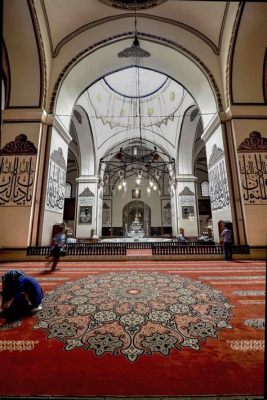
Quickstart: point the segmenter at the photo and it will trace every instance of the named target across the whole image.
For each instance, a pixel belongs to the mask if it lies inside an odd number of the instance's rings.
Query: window
[[[204,197],[209,197],[210,195],[209,189],[209,185],[208,181],[202,181],[201,184],[201,196]]]
[[[65,198],[71,198],[72,196],[72,187],[71,183],[67,182],[66,181],[65,188]]]

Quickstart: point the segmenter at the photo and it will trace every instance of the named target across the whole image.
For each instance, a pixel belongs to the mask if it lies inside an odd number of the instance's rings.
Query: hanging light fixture
[[[161,195],[160,185],[163,181],[164,173],[170,176],[175,175],[175,160],[165,152],[155,146],[151,147],[151,141],[145,139],[142,131],[144,126],[142,119],[142,114],[144,107],[140,87],[140,66],[144,57],[150,57],[150,53],[141,48],[138,37],[137,26],[137,1],[135,0],[134,29],[134,39],[131,46],[118,53],[118,58],[132,58],[132,66],[134,67],[133,86],[133,94],[129,103],[131,108],[128,112],[127,128],[132,135],[124,141],[124,146],[119,149],[116,148],[100,160],[100,176],[103,176],[107,170],[110,176],[109,182],[111,182],[111,177],[115,177],[115,182],[119,181],[118,188],[120,191],[123,187],[125,192],[127,185],[126,181],[131,177],[135,178],[135,191],[142,183],[146,178],[147,182],[146,190],[148,195],[150,194],[152,189]]]
[[[130,57],[137,60],[145,57],[149,57],[151,56],[149,52],[141,48],[140,45],[137,35],[137,17],[136,12],[137,6],[135,0],[135,20],[134,25],[135,23],[134,32],[134,40],[131,47],[129,47],[118,53],[118,57],[121,58],[128,58]]]

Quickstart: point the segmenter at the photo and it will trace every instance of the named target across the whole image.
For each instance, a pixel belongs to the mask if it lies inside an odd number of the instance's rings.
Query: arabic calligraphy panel
[[[21,206],[27,207],[31,206],[33,192],[36,161],[36,155],[24,155],[6,155],[0,156],[0,206],[16,207]]]
[[[214,165],[209,171],[210,195],[211,209],[214,211],[223,209],[229,207],[230,201],[229,195],[228,184],[226,176],[225,164],[224,159],[222,159]]]
[[[45,209],[56,212],[62,212],[64,205],[65,192],[66,170],[52,160],[50,159],[49,163],[48,180],[46,199],[46,204]]]
[[[239,152],[238,156],[241,179],[242,192],[244,204],[255,205],[255,204],[260,205],[266,204],[267,200],[267,152],[261,152],[245,153]]]

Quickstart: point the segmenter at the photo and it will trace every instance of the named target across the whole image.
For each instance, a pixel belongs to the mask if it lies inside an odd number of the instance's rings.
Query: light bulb
[[[151,191],[151,190],[149,186],[148,185],[147,190],[146,188],[148,195]]]
[[[154,191],[155,189],[156,191],[157,187],[154,183],[153,188]]]
[[[150,186],[153,187],[153,183],[154,184],[152,180],[150,180],[149,183]]]
[[[139,185],[141,181],[142,180],[138,177],[136,180],[137,185]]]
[[[118,185],[118,190],[121,190],[122,188],[122,186],[120,182]]]
[[[124,188],[125,188],[127,184],[126,181],[123,181],[122,184]]]

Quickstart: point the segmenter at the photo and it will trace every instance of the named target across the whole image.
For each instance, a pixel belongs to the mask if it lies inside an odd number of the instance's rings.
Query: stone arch
[[[94,140],[92,133],[90,121],[87,113],[81,105],[77,104],[72,112],[72,121],[75,127],[78,143],[79,148],[80,164],[80,175],[95,175],[97,170],[96,150]]]
[[[143,40],[144,45],[153,55],[153,59],[149,60],[147,67],[166,74],[181,83],[192,95],[196,99],[203,117],[204,128],[208,125],[218,110],[222,110],[222,103],[219,89],[212,74],[202,61],[191,52],[174,42],[151,35],[141,35]],[[97,43],[80,53],[67,64],[59,76],[55,84],[51,99],[50,111],[58,115],[65,128],[68,129],[69,123],[69,117],[74,103],[86,86],[95,82],[105,75],[115,70],[118,70],[128,65],[128,61],[118,59],[117,55],[124,47],[132,45],[132,38],[128,39],[125,34],[105,41],[105,43]],[[158,55],[160,49],[160,57]]]
[[[180,135],[178,148],[177,163],[178,168],[177,169],[178,174],[184,174],[189,175],[193,174],[194,162],[193,152],[194,146],[192,146],[195,140],[196,133],[198,124],[201,117],[198,113],[192,119],[192,113],[199,108],[195,105],[191,105],[186,111],[183,117],[183,121],[182,122]],[[191,152],[187,150],[191,147]]]
[[[261,3],[248,3],[240,4],[229,48],[228,61],[227,69],[229,70],[228,83],[228,97],[231,104],[236,105],[246,104],[255,105],[260,105],[265,103],[263,86],[264,78],[264,72],[263,67],[266,48],[266,40],[262,40],[267,36],[267,27],[266,23],[267,5],[265,2]],[[249,47],[250,51],[244,51],[245,47]]]
[[[10,86],[10,96],[7,106],[11,108],[27,107],[36,108],[42,107],[45,102],[47,88],[46,73],[46,64],[43,45],[42,38],[35,10],[30,1],[28,2],[22,2],[19,6],[20,13],[13,13],[14,4],[11,2],[5,2],[5,19],[13,22],[5,27],[5,43],[8,49],[8,57],[10,68],[12,72]],[[16,26],[16,35],[14,35],[14,26]]]

